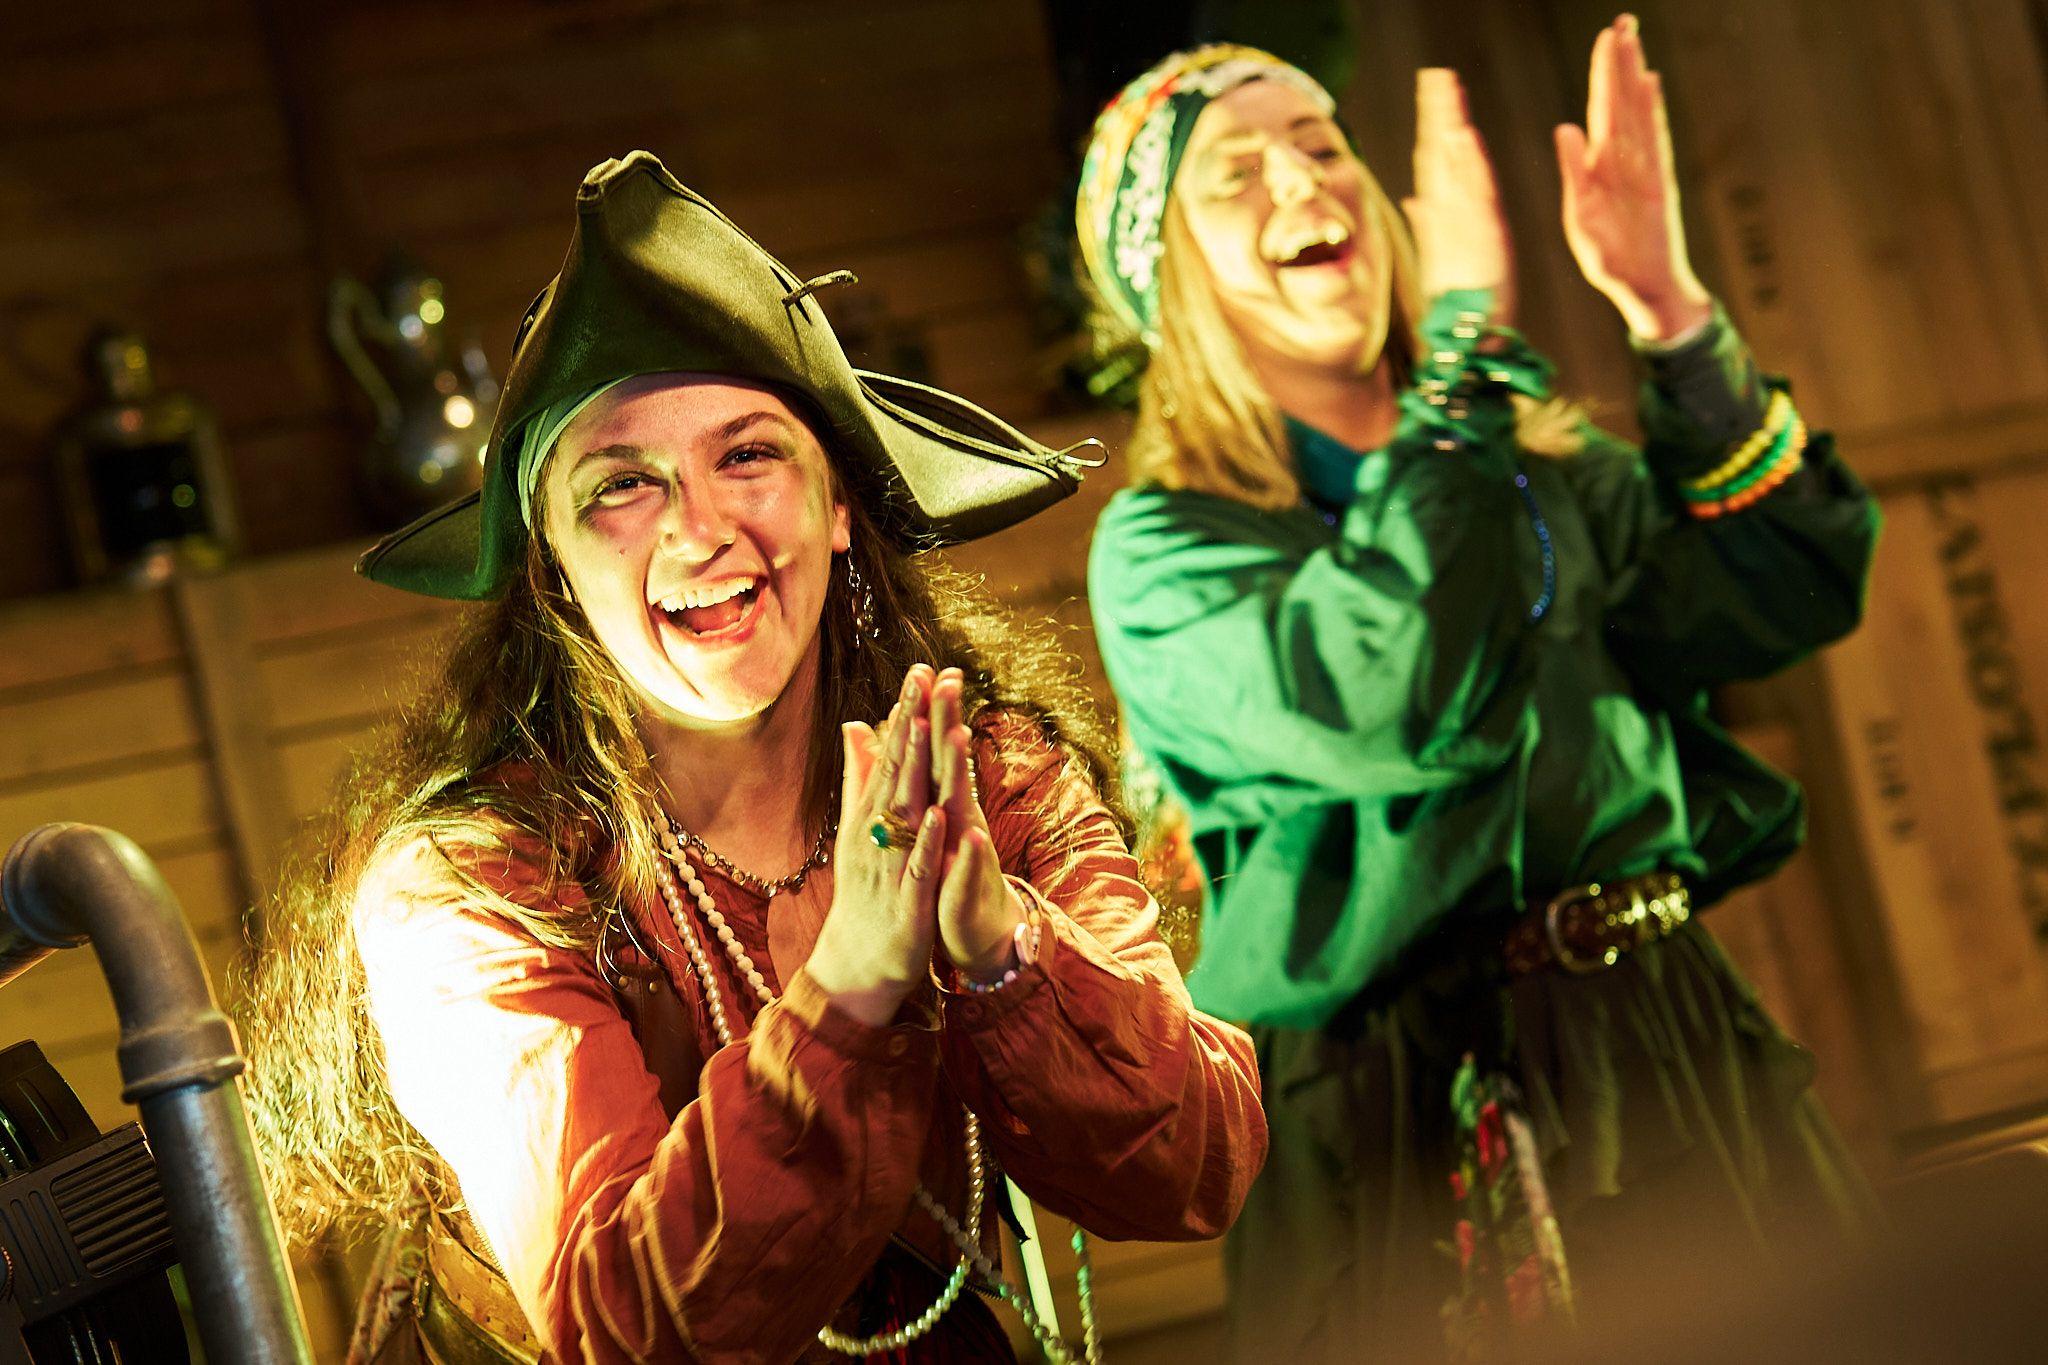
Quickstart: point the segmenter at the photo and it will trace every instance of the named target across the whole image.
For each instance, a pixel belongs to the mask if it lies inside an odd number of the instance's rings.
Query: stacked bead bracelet
[[[1039,926],[1027,918],[1018,924],[1013,932],[1011,963],[1000,976],[989,980],[977,979],[960,972],[955,973],[954,988],[961,993],[977,995],[993,994],[1017,982],[1023,964],[1038,961]]]
[[[1788,480],[1801,464],[1807,440],[1807,429],[1784,391],[1774,391],[1761,426],[1723,463],[1702,476],[1685,482],[1680,488],[1691,515],[1707,519],[1746,509]]]

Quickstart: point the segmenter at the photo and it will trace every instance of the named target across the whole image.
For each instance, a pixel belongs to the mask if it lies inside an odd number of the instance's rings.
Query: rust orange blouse
[[[551,1359],[791,1362],[859,1290],[894,1233],[940,1266],[956,1256],[910,1195],[920,1178],[958,1217],[966,1191],[960,1105],[980,1115],[985,1151],[1038,1202],[1104,1237],[1157,1240],[1213,1238],[1230,1224],[1264,1158],[1266,1135],[1251,1047],[1242,1031],[1195,1012],[1156,925],[1156,908],[1092,783],[1031,721],[1007,715],[977,726],[978,786],[1001,863],[1043,930],[1038,961],[996,994],[915,996],[890,1027],[870,1027],[835,1009],[803,969],[830,896],[766,901],[700,868],[720,908],[780,998],[760,1008],[707,935],[729,1011],[746,1035],[720,1048],[674,928],[659,905],[626,909],[678,1004],[669,1038],[641,1037],[591,956],[543,945],[524,929],[477,908],[472,877],[530,907],[586,905],[580,886],[543,886],[530,847],[480,851],[416,842],[378,860],[358,893],[353,920],[395,1102],[446,1162]]]

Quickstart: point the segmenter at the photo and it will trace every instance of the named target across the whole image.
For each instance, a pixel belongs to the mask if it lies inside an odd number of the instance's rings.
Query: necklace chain
[[[943,1228],[961,1255],[940,1296],[919,1317],[892,1331],[868,1338],[852,1338],[828,1326],[819,1330],[818,1340],[830,1349],[853,1357],[900,1349],[930,1332],[958,1298],[971,1270],[978,1270],[1019,1313],[1028,1329],[1057,1365],[1079,1365],[1069,1345],[1043,1325],[1027,1296],[1008,1282],[981,1248],[980,1238],[986,1181],[977,1115],[963,1107],[969,1185],[966,1227],[920,1183],[913,1189],[914,1200]],[[685,887],[730,960],[764,1006],[777,999],[730,927],[687,856],[686,842],[705,853],[709,862],[731,875],[736,872],[670,818],[661,845],[666,858],[656,866],[659,889],[699,982],[720,1044],[730,1046],[736,1036],[708,957],[683,902]],[[1074,1235],[1086,1365],[1100,1365],[1100,1350],[1092,1299],[1091,1268],[1083,1235],[1077,1230]],[[810,860],[786,881],[800,887],[804,875],[829,860],[818,851],[828,847],[833,825],[829,824]]]
[[[829,864],[837,828],[837,820],[828,820],[803,860],[795,870],[780,878],[769,880],[742,869],[714,850],[700,837],[682,826],[671,815],[666,821],[671,834],[683,845],[697,853],[702,860],[740,886],[768,897],[799,891],[810,873]]]

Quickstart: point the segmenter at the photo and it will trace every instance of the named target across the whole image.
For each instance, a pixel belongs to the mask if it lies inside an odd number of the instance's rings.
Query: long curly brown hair
[[[460,1200],[450,1172],[392,1102],[350,921],[356,887],[379,854],[425,835],[442,844],[498,845],[510,827],[535,836],[557,862],[550,874],[580,882],[590,894],[588,910],[537,914],[474,883],[480,906],[506,915],[547,943],[593,949],[606,912],[652,893],[657,848],[650,822],[649,758],[635,723],[635,697],[569,596],[540,537],[534,537],[524,574],[501,601],[470,609],[457,625],[443,670],[358,757],[322,817],[306,834],[259,926],[259,941],[236,985],[236,1009],[252,1064],[246,1080],[249,1107],[282,1225],[293,1243],[348,1242]],[[873,592],[873,637],[860,638],[844,566],[835,566],[821,621],[820,695],[802,800],[813,828],[827,820],[841,774],[840,724],[881,719],[913,662],[963,670],[969,716],[997,706],[1034,716],[1087,774],[1129,830],[1119,801],[1114,744],[1076,665],[1047,630],[1023,627],[969,579],[928,556],[905,554],[880,535],[856,497],[847,499],[854,519],[850,563]],[[518,764],[517,789],[492,777]]]

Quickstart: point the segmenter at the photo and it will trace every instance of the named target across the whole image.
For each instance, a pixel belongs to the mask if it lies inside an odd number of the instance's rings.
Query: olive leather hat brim
[[[486,452],[482,488],[384,538],[358,559],[357,572],[381,584],[438,597],[478,601],[500,595],[523,565],[529,536],[520,509],[518,466],[523,425],[550,406],[632,376],[672,372],[720,375],[768,386],[794,399],[830,446],[853,491],[884,535],[911,552],[983,536],[1013,524],[1075,491],[1082,462],[1050,450],[965,399],[939,389],[851,367],[820,306],[801,281],[644,151],[594,167],[579,190],[577,224],[564,265],[523,321]]]

